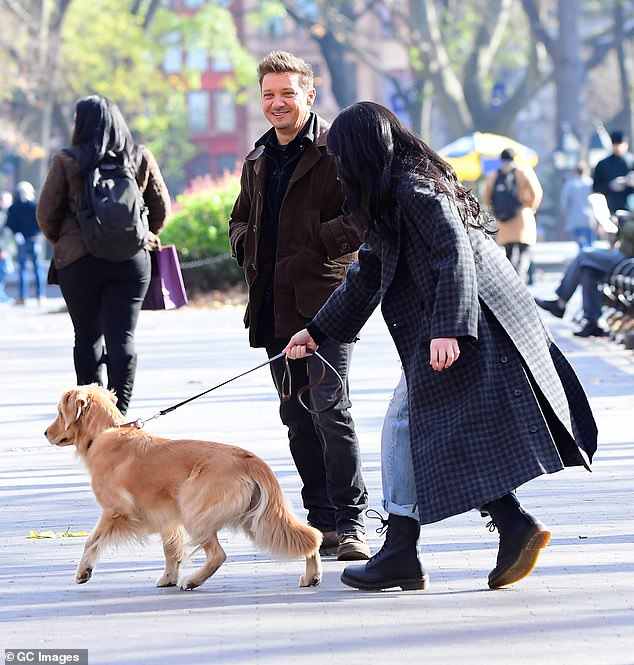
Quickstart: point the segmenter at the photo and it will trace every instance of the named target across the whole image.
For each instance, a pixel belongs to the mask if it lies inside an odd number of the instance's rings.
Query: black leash
[[[343,380],[335,368],[324,358],[317,352],[313,353],[322,361],[322,369],[321,374],[317,381],[311,385],[305,386],[298,391],[297,397],[299,402],[305,409],[311,413],[322,413],[331,410],[340,400],[343,394],[344,388]],[[133,427],[140,429],[144,427],[146,423],[159,417],[167,414],[186,404],[195,400],[227,384],[279,359],[284,357],[285,367],[285,380],[288,376],[288,393],[284,392],[281,397],[285,401],[291,398],[291,390],[290,370],[288,364],[288,359],[283,352],[281,352],[256,366],[218,384],[200,393],[171,406],[158,412],[149,418],[145,419],[138,419],[120,425],[120,427]],[[319,385],[323,380],[325,376],[325,368],[326,364],[335,374],[339,383],[339,387],[336,392],[334,401],[326,407],[322,409],[311,409],[302,401],[301,397],[306,391]]]

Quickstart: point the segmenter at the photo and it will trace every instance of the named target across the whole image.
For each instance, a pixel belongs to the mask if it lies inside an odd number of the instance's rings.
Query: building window
[[[188,112],[189,126],[192,133],[203,133],[208,131],[210,126],[210,104],[209,93],[206,91],[194,91],[188,93]]]
[[[208,175],[211,171],[210,166],[211,160],[209,154],[203,152],[195,156],[188,164],[188,174],[191,179]]]
[[[180,44],[180,37],[178,33],[174,32],[167,35],[167,44],[163,59],[163,69],[166,74],[176,74],[182,72],[182,48]]]
[[[230,59],[225,53],[221,55],[216,55],[212,56],[211,68],[215,72],[233,72],[233,65]]]
[[[220,154],[217,158],[218,175],[221,175],[225,173],[234,173],[237,168],[237,156],[234,154]]]
[[[235,100],[233,94],[227,91],[221,90],[214,92],[214,108],[215,128],[218,132],[227,133],[235,132],[236,127],[236,113]]]
[[[203,72],[207,70],[208,58],[206,50],[199,48],[190,48],[187,52],[187,57],[186,62],[188,68],[199,72]]]

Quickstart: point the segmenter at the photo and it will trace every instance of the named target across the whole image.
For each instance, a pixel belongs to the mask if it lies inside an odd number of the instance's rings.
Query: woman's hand
[[[430,366],[436,371],[441,371],[451,366],[457,359],[460,353],[458,342],[457,338],[436,338],[431,340],[430,345]]]
[[[312,338],[307,330],[303,329],[293,336],[283,351],[289,359],[297,359],[309,356],[317,350],[318,346]]]

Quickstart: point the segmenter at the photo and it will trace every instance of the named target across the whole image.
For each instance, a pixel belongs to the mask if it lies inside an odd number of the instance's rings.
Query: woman
[[[476,508],[489,513],[500,534],[497,564],[489,576],[489,587],[496,588],[514,583],[532,572],[540,549],[547,545],[550,534],[541,522],[523,510],[515,496],[514,488],[544,473],[552,473],[570,465],[588,465],[596,446],[597,429],[586,398],[575,374],[543,326],[531,296],[498,246],[476,199],[459,184],[452,170],[433,150],[405,129],[391,112],[378,104],[363,102],[348,107],[334,120],[328,136],[328,148],[336,157],[349,211],[368,222],[368,236],[346,278],[309,325],[291,339],[285,351],[290,358],[305,357],[326,338],[351,342],[379,303],[402,362],[407,388],[411,461],[416,497],[400,498],[405,510],[388,514],[386,545],[363,566],[348,566],[341,577],[345,584],[362,589],[425,588],[428,579],[417,557],[418,522],[412,516],[411,506],[416,504],[420,523],[427,524]],[[408,459],[392,467],[406,470]]]
[[[55,155],[38,203],[37,216],[40,227],[53,246],[53,259],[48,282],[59,284],[73,323],[75,333],[74,362],[78,384],[101,383],[100,365],[106,363],[108,386],[117,395],[117,407],[125,414],[132,395],[137,359],[134,341],[134,334],[139,314],[150,281],[150,259],[148,249],[158,246],[157,236],[170,214],[170,197],[156,161],[148,149],[134,144],[130,131],[117,106],[104,97],[93,95],[77,101],[71,147]],[[77,224],[78,200],[84,190],[87,176],[101,161],[123,161],[134,169],[138,186],[148,210],[149,233],[145,245],[129,259],[117,262],[98,258],[88,253]]]
[[[498,173],[503,178],[512,174],[516,184],[516,191],[519,207],[513,216],[500,221],[499,230],[495,240],[504,248],[507,257],[524,283],[530,283],[530,273],[531,261],[530,248],[537,242],[537,227],[535,213],[541,203],[543,191],[535,173],[530,167],[520,168],[515,164],[515,150],[508,148],[500,153],[500,169],[489,173],[486,178],[484,192],[482,198],[485,205],[492,206],[493,193],[498,183]]]

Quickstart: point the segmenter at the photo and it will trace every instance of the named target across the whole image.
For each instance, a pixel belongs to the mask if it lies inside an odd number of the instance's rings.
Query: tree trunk
[[[624,31],[623,27],[625,19],[623,9],[623,4],[622,0],[617,0],[614,10],[615,26],[618,44],[616,51],[617,60],[619,69],[622,95],[620,115],[622,119],[620,124],[622,130],[624,130],[628,136],[632,137],[633,123],[631,94],[632,86],[627,66],[624,43]]]
[[[576,137],[580,137],[580,115],[583,72],[583,66],[581,58],[581,41],[579,31],[579,21],[581,6],[581,0],[559,0],[558,7],[558,21],[559,29],[555,55],[555,70],[557,105],[557,139],[563,126],[568,125]]]
[[[318,45],[326,63],[331,77],[331,87],[333,95],[339,107],[343,108],[357,101],[356,66],[347,56],[349,49],[337,41],[332,32],[328,31],[323,37],[317,39]]]

